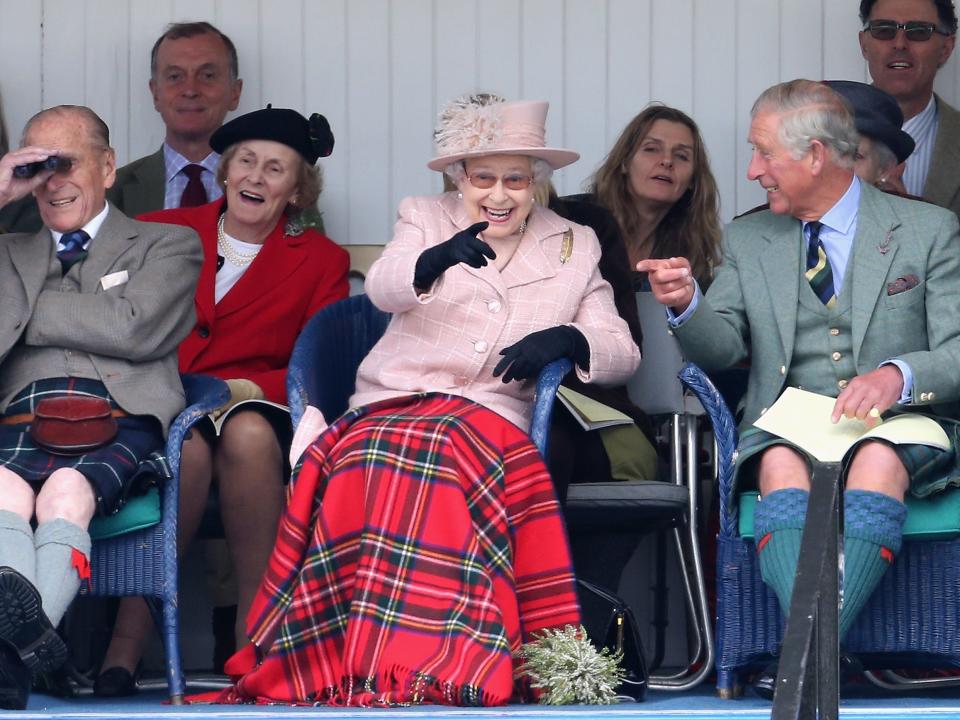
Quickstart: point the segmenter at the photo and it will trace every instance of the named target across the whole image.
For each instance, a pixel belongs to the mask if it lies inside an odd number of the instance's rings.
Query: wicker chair
[[[956,594],[960,579],[960,490],[953,489],[927,500],[908,499],[908,518],[901,552],[841,644],[846,651],[856,654],[871,671],[866,675],[873,683],[889,689],[914,689],[958,684],[957,677],[911,680],[892,672],[888,668],[927,667],[957,667],[960,663],[960,602]],[[753,538],[749,536],[753,518],[740,516],[753,510],[752,498],[737,495],[730,476],[721,481],[717,571],[717,686],[720,697],[734,697],[740,693],[739,672],[764,664],[779,649],[785,621],[775,595],[762,581]]]
[[[390,316],[375,307],[365,295],[355,295],[325,307],[316,313],[298,337],[288,369],[287,387],[292,423],[296,427],[308,403],[318,408],[330,422],[348,409],[348,401],[355,389],[355,376],[359,364],[386,329]],[[533,418],[530,435],[543,456],[548,441],[550,410],[561,379],[571,367],[570,360],[557,360],[545,367],[538,380]]]
[[[91,577],[89,589],[82,591],[93,596],[142,596],[148,604],[164,643],[167,660],[166,672],[171,704],[182,704],[184,685],[178,641],[178,566],[176,540],[181,445],[189,428],[215,408],[224,403],[229,396],[226,384],[215,378],[197,375],[184,375],[182,379],[187,396],[188,407],[180,413],[170,427],[166,448],[166,456],[171,475],[162,483],[160,503],[160,521],[153,525],[93,542],[91,556]],[[126,507],[110,519],[111,523],[124,523],[123,515],[133,509]]]

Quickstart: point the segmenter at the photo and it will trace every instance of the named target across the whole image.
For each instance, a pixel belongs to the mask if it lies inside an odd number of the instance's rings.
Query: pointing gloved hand
[[[485,266],[488,259],[495,259],[496,255],[492,248],[485,242],[476,236],[488,227],[489,222],[483,221],[473,224],[468,228],[457,233],[448,240],[424,251],[418,259],[415,268],[414,286],[419,289],[429,288],[447,269],[461,262],[476,268]]]
[[[586,339],[580,331],[571,326],[562,325],[530,333],[515,344],[501,350],[503,356],[492,373],[496,377],[503,373],[502,382],[507,383],[513,380],[524,380],[535,378],[546,364],[563,357],[569,357],[579,366],[585,369],[589,368],[589,346]]]

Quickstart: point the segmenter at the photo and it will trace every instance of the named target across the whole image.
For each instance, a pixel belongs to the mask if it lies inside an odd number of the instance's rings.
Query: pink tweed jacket
[[[608,384],[621,383],[636,370],[640,355],[627,327],[616,311],[610,286],[601,276],[597,266],[600,256],[599,243],[592,229],[569,222],[546,208],[534,206],[521,242],[509,264],[500,272],[491,264],[477,270],[462,263],[447,270],[426,294],[418,294],[413,287],[415,264],[423,250],[443,242],[472,223],[455,192],[437,196],[407,198],[401,202],[393,238],[367,276],[365,290],[375,306],[394,315],[384,335],[361,364],[351,407],[416,392],[435,391],[464,396],[491,409],[528,431],[535,381],[504,383],[492,374],[503,350],[531,332],[567,323],[581,331],[590,345],[590,371],[576,370],[582,381]],[[561,261],[561,242],[567,229],[573,232],[572,253],[565,263]]]

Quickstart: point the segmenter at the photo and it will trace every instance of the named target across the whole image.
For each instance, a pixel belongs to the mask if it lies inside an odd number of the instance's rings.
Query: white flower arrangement
[[[501,127],[499,106],[503,99],[490,100],[476,95],[463,95],[453,100],[441,110],[434,138],[439,155],[449,155],[495,148],[501,137]]]
[[[519,670],[530,678],[531,687],[541,690],[540,703],[554,705],[580,704],[603,705],[617,702],[617,689],[624,679],[625,673],[620,664],[623,655],[619,652],[612,653],[607,647],[599,651],[591,643],[584,628],[569,625],[562,629],[546,629],[536,634],[534,639],[520,647],[517,656],[525,661]]]

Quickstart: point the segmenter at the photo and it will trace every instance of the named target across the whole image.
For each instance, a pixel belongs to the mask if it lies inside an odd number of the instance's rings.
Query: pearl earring
[[[462,192],[458,192],[457,196],[459,201],[463,199],[463,194]]]

